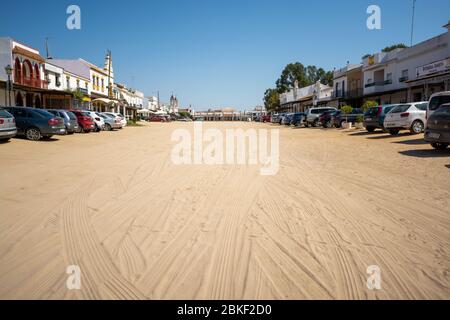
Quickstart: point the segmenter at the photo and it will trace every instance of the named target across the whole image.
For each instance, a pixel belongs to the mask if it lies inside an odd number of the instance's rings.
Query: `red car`
[[[262,120],[260,121],[264,123],[269,122],[270,124],[271,120],[271,116],[269,115],[262,115],[260,120]]]
[[[84,111],[78,110],[69,110],[76,115],[78,123],[81,128],[81,130],[87,133],[94,130],[95,129],[95,125],[93,120],[89,114],[89,113]]]
[[[152,122],[169,122],[169,119],[165,116],[155,115],[151,115],[145,119],[147,120],[145,121]]]

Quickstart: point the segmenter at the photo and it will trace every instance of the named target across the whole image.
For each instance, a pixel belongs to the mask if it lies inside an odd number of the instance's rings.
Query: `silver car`
[[[315,108],[311,108],[306,111],[306,126],[310,126],[311,125],[315,127],[319,126],[320,125],[320,121],[319,120],[320,116],[326,112],[330,111],[334,111],[338,110],[336,108],[328,107],[319,107]]]
[[[0,109],[0,141],[7,141],[11,138],[17,135],[17,128],[15,122],[15,118],[10,113],[3,109]]]
[[[106,131],[110,131],[114,129],[120,129],[122,128],[122,124],[120,119],[118,117],[112,116],[106,113],[98,113],[97,111],[96,115],[97,115],[103,119],[105,124],[104,127]]]

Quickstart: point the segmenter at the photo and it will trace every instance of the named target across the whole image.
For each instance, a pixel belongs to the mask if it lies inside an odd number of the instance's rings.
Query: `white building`
[[[418,44],[408,48],[395,50],[387,53],[381,52],[365,58],[363,62],[364,84],[364,95],[366,100],[375,100],[381,103],[399,103],[428,100],[431,94],[440,91],[449,90],[450,72],[450,32],[449,30],[450,24],[446,24],[447,32]]]
[[[301,88],[298,88],[298,83],[296,82],[293,89],[292,89],[287,92],[280,95],[280,104],[282,112],[303,112],[309,108],[314,106],[325,105],[332,100],[333,88],[327,85],[322,84],[319,82],[309,86]]]

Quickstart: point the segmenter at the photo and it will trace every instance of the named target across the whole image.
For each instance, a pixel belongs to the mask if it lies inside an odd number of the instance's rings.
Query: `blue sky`
[[[192,104],[197,110],[215,106],[233,106],[239,109],[247,109],[261,103],[265,88],[272,87],[285,65],[291,62],[299,61],[306,65],[313,64],[328,70],[345,66],[346,62],[358,63],[362,55],[376,52],[385,46],[400,42],[409,43],[410,36],[412,0],[348,0],[342,1],[258,0],[148,0],[106,1],[102,0],[42,1],[23,0],[2,2],[2,17],[0,21],[0,36],[9,36],[44,52],[44,38],[49,37],[51,54],[56,58],[83,58],[102,66],[106,49],[112,50],[117,80],[153,96],[158,89],[162,100],[167,100],[172,92],[178,96],[182,105]],[[442,26],[450,19],[450,0],[416,0],[415,43],[445,32]],[[380,5],[382,12],[382,30],[369,31],[366,27],[366,9],[371,4]],[[71,4],[78,4],[81,9],[82,29],[70,31],[66,27],[66,7]]]

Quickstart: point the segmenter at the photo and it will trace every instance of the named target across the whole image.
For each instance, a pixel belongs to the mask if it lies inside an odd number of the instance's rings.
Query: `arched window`
[[[17,92],[16,99],[16,106],[24,106],[22,94],[19,92]]]
[[[40,69],[39,64],[35,64],[34,66],[34,70],[36,79],[40,79]]]
[[[15,59],[14,76],[14,81],[18,83],[21,83],[22,79],[22,73],[21,64],[19,58],[17,58]]]
[[[23,61],[22,72],[24,80],[25,79],[32,79],[33,77],[33,70],[32,65],[30,61],[26,59],[26,60]]]

